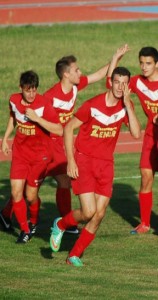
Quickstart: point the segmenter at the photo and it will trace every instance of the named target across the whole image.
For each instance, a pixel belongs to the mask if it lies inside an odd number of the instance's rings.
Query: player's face
[[[114,97],[118,99],[121,99],[123,96],[124,85],[129,83],[129,79],[128,76],[120,76],[119,74],[115,74],[112,82],[112,92]]]
[[[140,61],[140,66],[142,73],[145,77],[149,79],[153,78],[153,77],[157,72],[158,63],[155,63],[154,59],[152,59],[154,58],[150,56],[144,57],[146,56],[140,56],[139,63]]]
[[[27,104],[31,104],[35,99],[37,92],[37,88],[35,87],[24,87],[22,88],[21,89],[22,93],[24,102],[29,103]]]
[[[79,68],[76,63],[71,63],[70,68],[69,66],[69,70],[67,74],[67,75],[69,79],[70,83],[75,84],[79,84],[80,80],[81,72]]]

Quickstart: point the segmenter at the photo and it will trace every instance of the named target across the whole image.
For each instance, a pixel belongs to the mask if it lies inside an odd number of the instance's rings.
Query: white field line
[[[126,176],[118,177],[114,177],[115,182],[116,181],[119,180],[123,180],[136,179],[140,179],[141,177],[141,175],[135,175],[131,176]],[[155,174],[155,177],[158,177],[158,174]]]

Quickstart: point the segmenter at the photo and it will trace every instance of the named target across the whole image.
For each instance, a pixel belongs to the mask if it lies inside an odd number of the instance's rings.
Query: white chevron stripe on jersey
[[[76,86],[73,86],[73,97],[69,100],[71,101],[65,101],[54,97],[53,100],[53,107],[58,108],[59,108],[69,111],[74,105],[76,98],[77,94],[77,90],[78,91]]]
[[[10,101],[11,107],[12,105],[12,110],[15,114],[16,115],[16,119],[22,123],[26,123],[28,120],[28,118],[26,118],[25,114],[20,113],[16,106],[13,102]],[[36,114],[40,117],[43,116],[44,106],[36,109],[35,110]]]
[[[149,90],[147,86],[139,79],[137,81],[137,88],[145,95],[151,100],[153,101],[157,101],[158,99],[158,90],[153,91]]]
[[[105,125],[113,124],[114,123],[118,121],[124,117],[126,113],[126,109],[124,108],[119,111],[116,113],[110,116],[106,115],[98,110],[99,109],[93,108],[91,108],[91,116],[95,118],[96,120]]]

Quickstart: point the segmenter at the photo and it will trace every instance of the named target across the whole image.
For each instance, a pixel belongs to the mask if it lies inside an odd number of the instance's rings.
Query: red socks
[[[58,210],[59,210],[60,216],[62,216],[62,217],[69,213],[71,210],[71,193],[70,189],[64,188],[57,188],[56,193],[56,202]]]
[[[30,202],[29,204],[30,220],[30,221],[32,224],[36,224],[38,223],[39,215],[40,206],[41,202],[40,198],[38,198],[36,202],[32,204]]]
[[[94,239],[95,238],[95,234],[91,233],[85,228],[83,228],[79,238],[78,239],[69,254],[69,257],[75,256],[80,257],[84,251],[90,244]]]
[[[141,193],[140,191],[139,195],[140,209],[141,222],[144,223],[145,223],[146,226],[150,226],[150,221],[152,206],[152,192],[146,193]]]
[[[13,210],[15,214],[17,220],[19,224],[21,231],[25,231],[27,234],[30,230],[29,229],[27,218],[27,208],[26,203],[23,197],[19,202],[13,202]]]
[[[13,209],[13,205],[12,198],[10,198],[6,204],[6,206],[2,209],[2,213],[4,217],[11,219],[12,217]]]
[[[77,220],[75,220],[73,215],[73,211],[72,211],[69,213],[64,217],[60,220],[59,220],[57,224],[60,230],[65,230],[70,227],[77,226],[78,222],[75,221]]]

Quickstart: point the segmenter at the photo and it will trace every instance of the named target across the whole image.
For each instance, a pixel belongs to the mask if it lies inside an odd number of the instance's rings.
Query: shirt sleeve
[[[88,122],[88,121],[90,118],[90,102],[88,101],[86,101],[77,111],[74,115],[74,116],[84,123]]]
[[[107,77],[106,79],[105,86],[108,90],[109,89],[111,88],[111,77]]]
[[[43,118],[50,122],[55,123],[59,124],[57,123],[59,123],[59,119],[57,114],[56,111],[52,105],[50,101],[48,101],[45,106],[44,109]]]
[[[78,90],[82,90],[83,89],[88,85],[88,77],[86,76],[81,76],[80,78],[80,82],[77,86]]]

